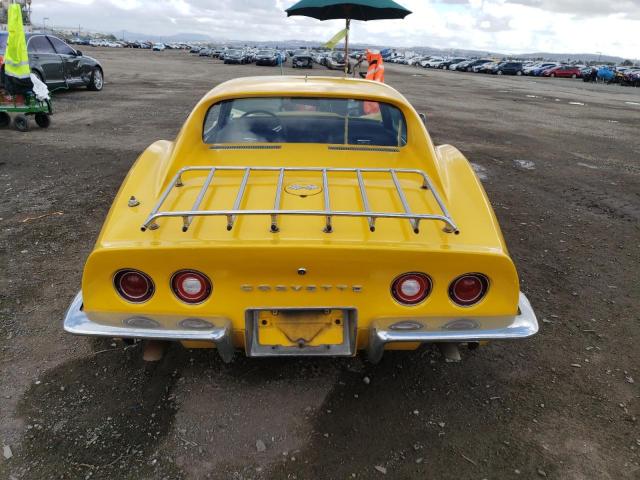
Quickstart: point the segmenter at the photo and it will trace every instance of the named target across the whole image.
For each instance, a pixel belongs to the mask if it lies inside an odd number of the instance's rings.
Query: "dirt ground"
[[[372,366],[360,359],[239,359],[224,366],[212,352],[172,348],[158,365],[144,365],[138,346],[68,336],[62,330],[63,313],[80,286],[81,272],[115,192],[138,154],[155,139],[172,139],[197,100],[216,83],[238,76],[278,74],[279,68],[228,65],[182,52],[85,49],[104,64],[107,82],[102,93],[77,90],[56,95],[52,128],[24,133],[0,130],[0,440],[5,448],[0,459],[0,479],[178,479],[340,479],[353,478],[434,479],[640,479],[640,103],[640,90],[559,79],[504,78],[388,65],[386,79],[426,115],[434,142],[455,144],[472,161],[492,201],[526,292],[538,314],[542,330],[534,339],[517,343],[495,343],[475,351],[464,351],[462,363],[445,363],[435,348],[386,354],[380,365]],[[327,74],[322,67],[307,73]]]

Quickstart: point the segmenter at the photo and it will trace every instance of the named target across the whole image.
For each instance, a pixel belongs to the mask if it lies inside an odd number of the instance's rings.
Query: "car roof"
[[[218,97],[240,98],[250,96],[318,96],[355,98],[360,97],[375,97],[381,100],[407,104],[407,100],[397,90],[383,83],[353,78],[314,76],[315,77],[297,76],[262,76],[260,77],[243,77],[230,80],[217,86],[206,95],[203,101],[211,100]]]

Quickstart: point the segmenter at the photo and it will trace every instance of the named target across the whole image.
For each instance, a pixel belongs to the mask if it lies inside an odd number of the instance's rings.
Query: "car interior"
[[[406,125],[402,113],[395,107],[383,103],[341,99],[277,98],[261,99],[257,98],[225,101],[215,105],[209,110],[204,128],[203,139],[206,144],[229,143],[306,143],[393,146],[402,146],[406,144]]]

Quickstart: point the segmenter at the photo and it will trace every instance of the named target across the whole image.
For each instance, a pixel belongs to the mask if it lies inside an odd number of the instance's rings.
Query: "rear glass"
[[[405,119],[401,111],[394,106],[384,103],[354,99],[293,97],[258,97],[228,100],[218,103],[210,108],[205,119],[203,130],[203,141],[208,144],[241,143],[308,143],[386,146],[397,147],[407,145],[407,129]]]
[[[0,53],[4,53],[4,52],[6,48],[6,44],[8,36],[8,34],[4,34],[0,33]]]

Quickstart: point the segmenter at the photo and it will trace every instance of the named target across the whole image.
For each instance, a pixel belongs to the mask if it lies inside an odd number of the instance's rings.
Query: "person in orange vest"
[[[369,65],[366,76],[366,80],[376,81],[384,83],[384,66],[382,57],[379,52],[373,52],[367,49],[366,52],[366,58]],[[379,114],[380,110],[378,102],[365,101],[363,107],[365,115]]]
[[[380,53],[376,51],[374,52],[367,49],[366,54],[367,61],[369,65],[365,79],[369,80],[376,81],[384,83],[384,72],[385,68],[384,66],[382,57]]]

